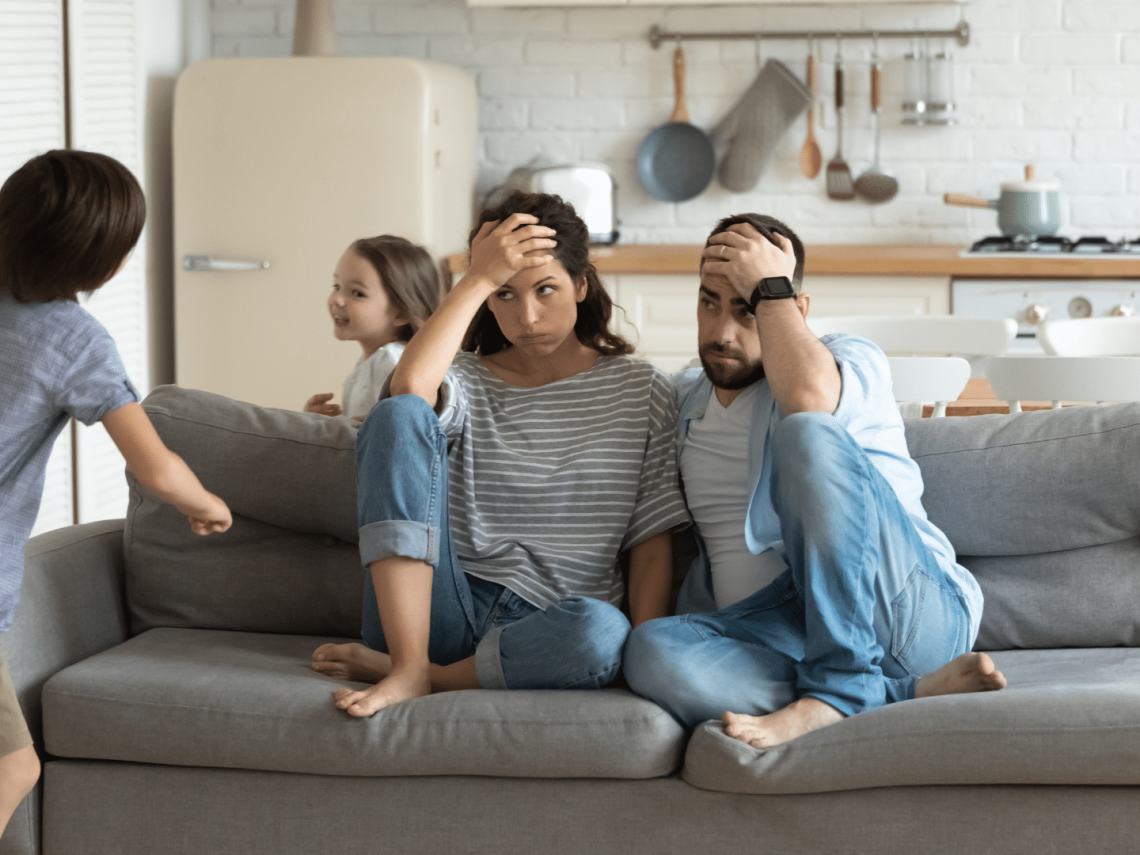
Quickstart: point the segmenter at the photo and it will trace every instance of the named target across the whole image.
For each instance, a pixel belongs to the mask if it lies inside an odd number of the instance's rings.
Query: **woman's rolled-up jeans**
[[[429,654],[430,662],[445,666],[474,655],[480,687],[492,689],[565,689],[602,687],[617,677],[630,624],[615,606],[589,597],[568,597],[542,610],[503,586],[465,573],[457,558],[449,529],[447,438],[433,409],[418,395],[403,395],[379,401],[361,426],[356,445],[359,544],[363,567],[389,557],[402,556],[426,562],[433,568]],[[361,637],[370,648],[388,652],[370,572],[365,573]]]

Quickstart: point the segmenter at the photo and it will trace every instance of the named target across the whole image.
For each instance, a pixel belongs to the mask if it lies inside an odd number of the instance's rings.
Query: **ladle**
[[[855,192],[866,201],[875,204],[888,201],[896,195],[899,188],[898,181],[888,172],[881,169],[879,160],[881,112],[881,70],[876,47],[872,60],[871,79],[871,95],[872,117],[874,128],[874,157],[872,165],[855,180],[854,187]]]

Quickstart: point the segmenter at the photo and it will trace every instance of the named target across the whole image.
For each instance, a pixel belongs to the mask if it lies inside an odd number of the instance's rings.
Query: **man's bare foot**
[[[971,652],[959,656],[946,665],[920,678],[916,685],[915,698],[952,694],[1000,690],[1006,686],[1006,679],[986,653],[978,652]]]
[[[409,667],[401,670],[394,670],[377,684],[363,691],[357,691],[345,688],[332,693],[336,706],[354,717],[367,717],[388,706],[406,700],[431,694],[431,684],[428,666],[420,668]]]
[[[812,697],[804,697],[782,709],[764,716],[754,716],[726,712],[723,717],[726,734],[759,749],[771,748],[809,732],[837,722],[845,718],[844,714],[825,702]]]
[[[313,652],[311,669],[329,677],[361,682],[378,683],[390,674],[391,668],[391,660],[388,654],[374,650],[360,643],[335,644],[326,642]]]

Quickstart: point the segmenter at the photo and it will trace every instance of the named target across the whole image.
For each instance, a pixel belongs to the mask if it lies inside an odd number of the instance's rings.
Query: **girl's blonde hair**
[[[443,294],[441,271],[424,248],[398,236],[382,235],[355,240],[349,249],[373,266],[394,308],[409,318],[409,322],[398,330],[399,341],[409,341],[438,306]]]

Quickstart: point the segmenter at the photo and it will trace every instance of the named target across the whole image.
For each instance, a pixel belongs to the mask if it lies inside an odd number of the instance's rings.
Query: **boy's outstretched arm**
[[[202,535],[226,531],[232,524],[231,512],[222,500],[205,490],[195,475],[181,458],[166,448],[140,404],[132,402],[105,414],[102,423],[125,459],[127,467],[141,483],[160,499],[173,505],[190,519],[192,531]]]

